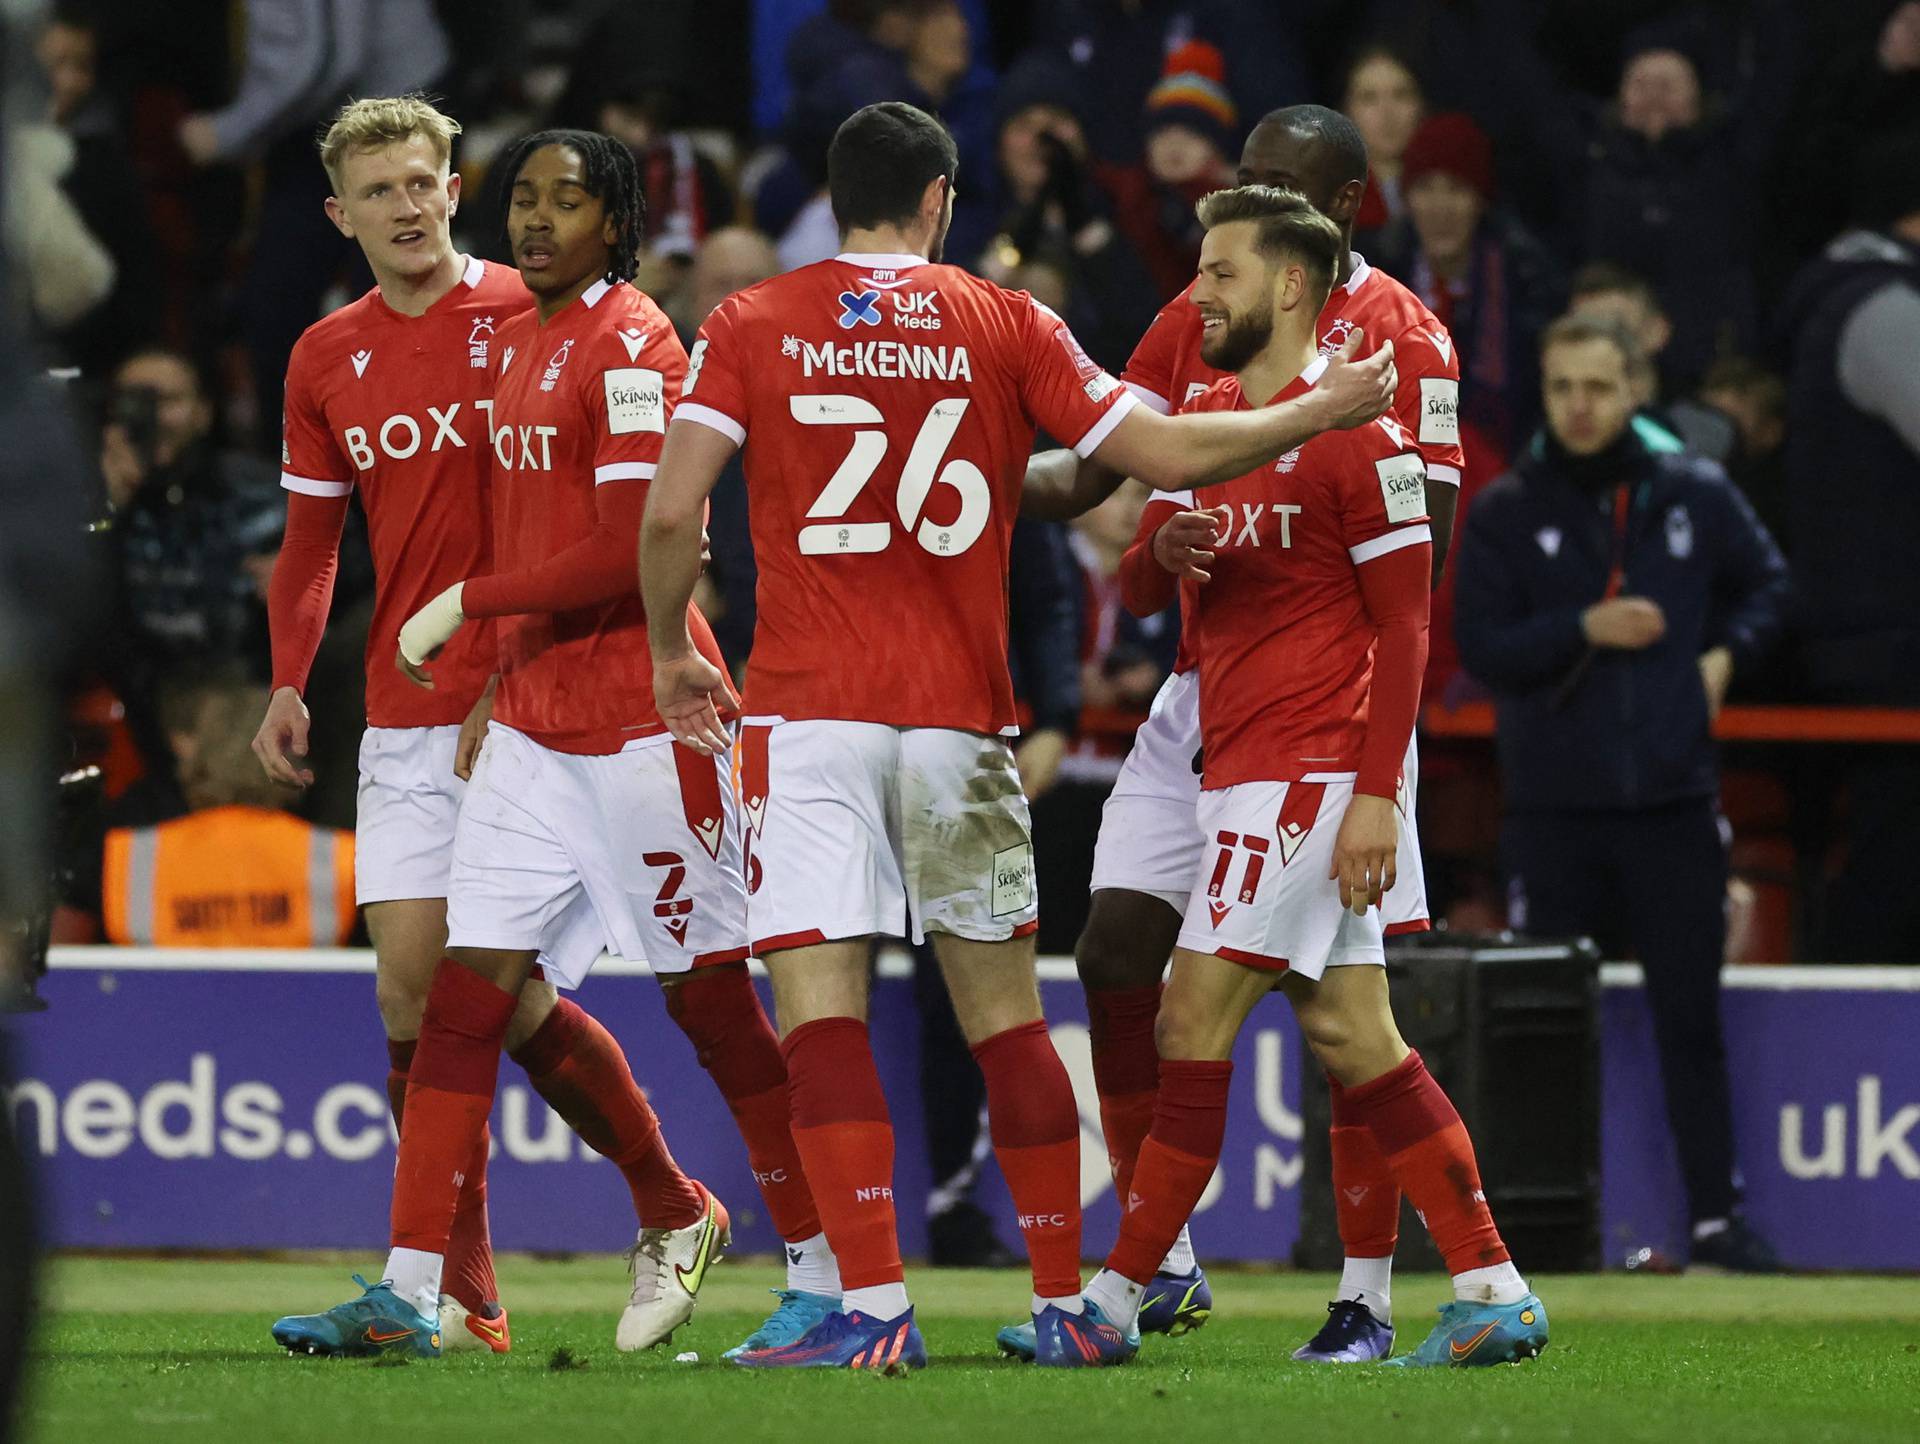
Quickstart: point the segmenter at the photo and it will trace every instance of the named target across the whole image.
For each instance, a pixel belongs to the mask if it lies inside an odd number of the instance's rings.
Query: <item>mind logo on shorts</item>
[[[991,908],[992,916],[1001,917],[1021,912],[1032,904],[1034,893],[1034,880],[1032,847],[1030,843],[1005,849],[994,854],[992,861],[992,885]]]

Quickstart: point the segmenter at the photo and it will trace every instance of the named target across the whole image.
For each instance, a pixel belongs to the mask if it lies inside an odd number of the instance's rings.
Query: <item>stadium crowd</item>
[[[1727,474],[1747,504],[1729,513],[1787,560],[1760,600],[1723,591],[1698,600],[1712,636],[1741,605],[1764,612],[1702,683],[1708,700],[1914,707],[1920,667],[1920,366],[1920,2],[1808,7],[1786,0],[1630,0],[1605,7],[1512,0],[828,0],[656,0],[643,6],[578,0],[341,0],[318,11],[268,0],[186,0],[163,8],[53,4],[32,48],[40,94],[8,157],[9,225],[37,340],[97,436],[99,538],[116,578],[114,644],[73,687],[75,746],[107,772],[102,826],[79,844],[67,936],[119,936],[105,828],[148,829],[207,806],[296,806],[220,780],[228,714],[260,710],[269,674],[264,602],[285,509],[276,480],[286,358],[306,325],[372,284],[357,250],[327,221],[314,132],[348,95],[436,91],[467,129],[454,162],[467,183],[455,237],[473,255],[503,257],[491,163],[515,137],[548,123],[605,131],[634,150],[646,190],[647,236],[638,279],[687,341],[726,294],[839,249],[825,194],[825,147],[840,121],[865,103],[902,98],[941,116],[959,143],[962,170],[946,258],[1044,300],[1113,371],[1196,268],[1199,197],[1232,183],[1242,138],[1272,108],[1318,100],[1354,117],[1372,157],[1355,249],[1420,295],[1458,347],[1463,474],[1455,560],[1435,604],[1427,705],[1499,703],[1510,810],[1539,770],[1587,768],[1623,742],[1605,714],[1532,739],[1562,752],[1521,757],[1511,645],[1490,642],[1477,556],[1560,546],[1558,531],[1475,521],[1478,497],[1513,468],[1551,468],[1562,434],[1542,393],[1540,338],[1564,314],[1598,317],[1626,336],[1634,443]],[[1173,662],[1177,617],[1130,615],[1116,577],[1146,495],[1132,487],[1074,524],[1023,521],[1014,549],[1012,640],[1027,728],[1017,761],[1036,813],[1043,951],[1068,952],[1082,926],[1094,828],[1132,731]],[[1916,842],[1920,770],[1910,749],[1867,745],[1818,755],[1788,746],[1740,753],[1724,792],[1734,823],[1732,957],[1910,959],[1915,896],[1896,873]],[[1500,784],[1481,741],[1429,741],[1421,804],[1435,914],[1467,927],[1504,923],[1509,897],[1495,857]],[[296,807],[314,827],[351,828],[371,569],[353,523],[313,684],[312,787]],[[737,462],[715,493],[700,601],[737,672],[753,630],[754,568]],[[1575,621],[1567,655],[1651,647],[1674,619],[1650,601],[1644,631]],[[1639,809],[1673,800],[1628,790],[1571,805]],[[1674,559],[1696,544],[1668,522],[1663,544]],[[1774,895],[1799,897],[1795,922],[1780,924]],[[1719,788],[1709,762],[1680,791]],[[1695,512],[1703,550],[1719,513]]]

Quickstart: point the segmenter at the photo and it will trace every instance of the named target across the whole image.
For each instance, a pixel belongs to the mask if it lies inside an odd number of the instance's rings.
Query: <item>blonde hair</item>
[[[453,138],[462,132],[460,124],[437,108],[422,92],[403,95],[352,100],[342,108],[319,143],[320,158],[337,193],[341,188],[341,168],[348,152],[374,150],[423,136],[432,143],[442,167],[450,163]]]

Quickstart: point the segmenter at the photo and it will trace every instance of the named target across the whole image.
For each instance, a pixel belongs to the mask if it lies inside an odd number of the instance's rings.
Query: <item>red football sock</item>
[[[770,1219],[783,1239],[796,1243],[821,1233],[820,1218],[793,1138],[785,1062],[778,1040],[744,964],[703,968],[665,989],[668,1012],[695,1047],[699,1061],[719,1089],[739,1129]]]
[[[1093,1069],[1109,1163],[1118,1198],[1125,1204],[1140,1147],[1151,1129],[1159,1084],[1159,1062],[1153,1033],[1164,985],[1158,984],[1143,988],[1087,991]]]
[[[851,1017],[828,1017],[793,1028],[781,1045],[788,1069],[793,1134],[830,1246],[837,1258],[844,1287],[849,1291],[904,1281],[899,1251],[893,1193],[894,1136],[870,1045],[867,1024]]]
[[[537,1092],[584,1141],[619,1167],[628,1184],[638,1220],[647,1228],[683,1228],[700,1220],[707,1210],[705,1191],[681,1171],[667,1147],[655,1113],[634,1080],[622,1049],[598,1022],[569,1000],[561,997],[538,1030],[510,1056],[523,1067]]]
[[[455,962],[443,959],[435,973],[408,1076],[392,1205],[392,1245],[445,1256],[459,1197],[474,1162],[476,1142],[483,1139],[496,1087],[500,1049],[518,998]]]
[[[1395,1252],[1401,1195],[1392,1171],[1371,1130],[1355,1116],[1345,1088],[1329,1075],[1327,1079],[1331,1096],[1331,1126],[1332,1172],[1338,1227],[1345,1255],[1352,1258],[1391,1258]]]
[[[491,1132],[484,1126],[471,1164],[465,1171],[443,1264],[443,1290],[470,1311],[489,1317],[498,1305],[499,1290],[493,1264],[486,1196],[486,1168]],[[415,1040],[387,1040],[390,1065],[386,1088],[396,1127],[402,1124],[409,1071],[416,1048]]]
[[[1151,1132],[1141,1148],[1116,1243],[1106,1267],[1137,1284],[1150,1282],[1205,1189],[1218,1162],[1223,1143],[1232,1061],[1164,1060],[1159,1064],[1160,1090]]]
[[[1042,1298],[1069,1298],[1080,1293],[1079,1121],[1071,1081],[1051,1042],[1045,1021],[1035,1020],[992,1036],[970,1049],[984,1074],[991,1141],[1015,1207],[1030,1259],[1034,1293]]]
[[[1498,1233],[1485,1198],[1471,1141],[1455,1108],[1414,1051],[1403,1062],[1379,1078],[1343,1090],[1352,1116],[1370,1129],[1394,1177],[1421,1216],[1452,1275],[1509,1261],[1510,1256]]]

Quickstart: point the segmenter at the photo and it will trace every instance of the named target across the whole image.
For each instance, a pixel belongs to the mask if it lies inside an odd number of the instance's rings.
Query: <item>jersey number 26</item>
[[[895,502],[899,518],[926,551],[940,556],[964,553],[984,532],[991,509],[991,492],[985,476],[973,462],[957,458],[941,464],[969,404],[967,398],[946,398],[933,404],[915,438],[899,479]],[[853,445],[806,513],[811,522],[800,529],[797,546],[803,556],[874,553],[887,549],[893,536],[890,521],[848,522],[843,519],[884,459],[888,437],[882,428],[885,420],[878,408],[862,398],[842,393],[791,396],[790,415],[804,426],[855,426]],[[944,526],[921,516],[934,485],[952,487],[960,499],[959,516]]]

